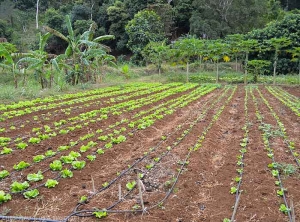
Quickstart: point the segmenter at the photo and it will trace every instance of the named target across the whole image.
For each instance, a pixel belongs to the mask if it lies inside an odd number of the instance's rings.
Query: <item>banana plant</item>
[[[47,41],[51,35],[48,31],[48,33],[44,34],[39,33],[39,46],[38,50],[32,51],[27,53],[23,53],[24,57],[20,59],[17,63],[17,65],[23,64],[23,63],[27,64],[27,70],[35,70],[35,74],[36,74],[38,78],[42,88],[43,89],[47,87],[51,87],[52,81],[52,74],[50,70],[49,71],[48,53],[44,51]]]
[[[69,14],[66,17],[66,24],[68,32],[67,37],[58,31],[47,26],[44,26],[44,29],[56,36],[67,42],[68,46],[65,52],[65,55],[70,58],[71,58],[72,62],[71,67],[72,65],[72,74],[73,72],[72,80],[72,84],[78,84],[79,80],[80,69],[83,66],[80,66],[80,62],[83,62],[80,59],[82,55],[80,54],[85,50],[91,48],[100,48],[110,53],[110,48],[98,42],[105,40],[114,39],[114,35],[107,35],[94,38],[94,35],[96,27],[95,23],[92,23],[89,30],[85,32],[81,35],[76,36],[73,29]]]
[[[17,67],[15,62],[13,58],[13,54],[11,54],[1,43],[0,46],[0,57],[4,58],[3,62],[0,63],[0,67],[3,67],[1,68],[6,69],[12,73],[14,81],[15,88],[18,88],[17,70],[16,67]]]
[[[102,68],[104,65],[108,65],[113,67],[117,67],[116,63],[115,65],[115,60],[116,60],[114,56],[107,54],[107,52],[102,49],[98,48],[93,49],[93,48],[90,49],[85,51],[82,55],[84,55],[84,57],[82,59],[88,67],[92,67],[94,68],[93,73],[93,78],[96,83],[98,75],[100,78],[100,83],[102,83],[104,77],[104,73],[102,69]]]

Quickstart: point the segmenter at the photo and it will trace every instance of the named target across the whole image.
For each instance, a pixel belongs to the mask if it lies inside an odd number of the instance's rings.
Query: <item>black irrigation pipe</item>
[[[60,103],[54,107],[50,107],[51,110],[52,109],[58,109],[61,107],[70,105],[71,104],[67,104],[71,101],[75,101],[76,106],[75,104],[73,107],[75,107],[78,105],[77,103],[89,102],[89,104],[94,103],[98,103],[96,102],[92,102],[92,100],[100,99],[102,98],[115,96],[122,97],[122,94],[135,93],[141,91],[137,88],[134,88],[133,90],[129,92],[125,92],[125,93],[120,90],[116,91],[110,91],[106,92],[103,94],[97,94],[91,96],[94,98],[87,98],[89,97],[84,98],[80,98],[69,100]],[[145,87],[141,87],[141,90],[145,90],[145,91],[149,90],[149,87],[143,86]],[[45,108],[47,109],[42,109],[34,111],[32,112],[37,112],[45,110],[46,112],[49,108]],[[8,111],[1,114],[0,113],[0,117],[9,112],[10,111]],[[115,95],[107,95],[107,94],[115,93]],[[46,106],[46,104],[40,106],[42,107],[42,108]],[[27,114],[33,114],[31,113],[25,113],[23,116]],[[155,88],[154,86],[150,88],[150,89]],[[22,110],[24,110],[28,108],[27,106],[26,108]],[[82,99],[86,100],[84,101],[82,101]],[[13,117],[17,117],[16,115]],[[5,120],[7,120],[6,118]],[[49,114],[49,111],[48,112]]]
[[[171,187],[167,193],[164,198],[163,198],[156,204],[150,207],[146,208],[142,210],[105,210],[107,209],[100,210],[101,211],[109,213],[138,213],[136,212],[142,213],[146,212],[159,206],[165,202],[169,197],[173,191],[175,186],[178,182],[180,174],[183,172],[185,165],[187,165],[187,161],[194,150],[197,146],[198,142],[198,140],[193,147],[193,148],[190,149],[178,173],[174,182]],[[84,213],[91,213],[98,212],[99,210],[81,210],[83,211],[79,211],[71,213],[63,222],[67,222],[71,217],[75,216],[80,215],[80,217],[88,217],[94,215],[92,214],[91,214],[85,216],[81,214]],[[223,109],[225,106],[231,99],[225,102],[225,103],[214,116],[220,115],[223,111]],[[205,129],[202,134],[206,133],[212,126],[212,123],[205,128]],[[234,94],[231,94],[232,95],[228,98],[231,98],[232,96]],[[233,90],[233,93],[236,91],[234,90]],[[214,122],[216,121],[215,119]]]
[[[52,156],[47,157],[43,160],[49,159],[57,155],[57,151],[56,154]],[[19,171],[15,170],[11,172],[11,175],[13,175]],[[200,86],[199,89],[201,89],[205,91],[206,89],[205,85],[204,87]],[[162,104],[155,106],[158,107],[165,105],[164,103],[160,103]],[[39,163],[34,163],[30,165],[30,167],[35,165]],[[110,129],[108,126],[105,130],[105,131],[110,130]],[[151,109],[151,110],[150,112],[154,110],[156,109]],[[131,133],[135,131],[137,130],[133,130]],[[135,117],[131,119],[137,118]],[[192,89],[195,88],[194,86]],[[160,98],[159,102],[161,100]],[[95,151],[94,154],[96,153]],[[4,180],[6,179],[5,177]],[[175,102],[174,100],[173,102]],[[78,142],[77,140],[76,142]],[[47,171],[46,169],[45,171]]]
[[[134,166],[141,162],[153,152],[158,148],[160,147],[160,145],[166,141],[180,129],[181,128],[177,128],[174,132],[169,134],[166,139],[161,141],[153,148],[152,149],[150,153],[148,153],[141,158],[136,161],[132,164],[130,168],[128,168],[122,172],[119,176],[109,182],[107,186],[102,188],[96,192],[92,194],[88,197],[88,200],[92,198],[99,193],[107,189],[118,180],[128,172],[133,169]],[[219,93],[222,94],[221,96],[217,95],[214,96],[211,100],[207,101],[203,107],[207,107],[206,106],[209,102],[214,101],[213,103],[204,111],[206,112],[210,109],[226,95],[227,90],[223,90],[223,91]],[[78,205],[74,208],[73,212],[77,211],[78,208],[82,205],[84,205],[84,203],[78,203]],[[181,141],[180,141],[175,144],[177,145],[173,145],[173,147],[177,146]],[[201,115],[201,119],[199,116],[199,122],[202,118],[202,117],[204,114]],[[188,120],[186,120],[184,124],[185,124],[190,121]],[[216,100],[213,99],[217,97],[219,98]],[[167,154],[169,152],[168,150]]]
[[[254,94],[253,95],[252,87],[250,91],[251,92],[253,101],[254,101],[256,111],[258,112],[259,116],[257,116],[257,118],[262,126],[263,124],[264,126],[263,118],[260,113],[259,108],[258,110],[257,100]],[[277,175],[278,182],[279,180],[280,189],[283,190],[284,190],[283,184],[279,173]],[[289,205],[284,191],[282,196],[285,204],[289,209]],[[287,210],[287,212],[289,219],[290,222],[293,222],[293,218],[292,218],[290,210]],[[277,163],[275,161],[274,155],[272,155],[271,158],[273,163]],[[269,138],[268,141],[268,146],[270,145],[269,142]],[[259,92],[258,89],[257,91]]]
[[[240,188],[242,184],[242,182],[244,171],[244,164],[245,152],[242,152],[241,155],[241,163],[242,161],[241,167],[242,171],[239,174],[240,179],[237,186],[237,189],[235,197],[235,202],[232,215],[231,217],[231,221],[233,222],[237,211],[240,198],[241,194]],[[248,117],[248,105],[247,107],[248,101],[248,92],[246,87],[245,91],[246,93],[244,105],[245,114],[245,118],[246,120],[243,129],[245,132],[244,137],[245,138],[247,138],[246,145],[245,147],[241,147],[246,149],[249,140],[248,137],[249,115]],[[245,137],[246,134],[247,137]]]
[[[57,130],[66,128],[74,125],[79,123],[83,121],[84,120],[75,120],[77,121],[72,121],[70,124],[66,125],[64,124],[60,126]],[[117,100],[118,97],[116,97],[116,104],[115,104],[111,106],[103,107],[103,109],[111,107],[112,108],[114,108],[114,106],[118,106],[118,105],[126,103],[122,100],[126,100],[125,99],[121,100]],[[144,96],[149,94],[154,93],[152,97],[155,97],[156,94],[162,93],[162,90],[165,90],[163,89],[161,89],[156,91],[143,94],[140,96]],[[147,98],[147,99],[147,100],[152,101],[150,100],[154,98],[148,98],[147,97],[147,96],[137,100],[137,103],[144,103],[144,101],[141,101],[143,98]],[[27,135],[29,136],[22,137],[22,141],[24,142],[24,140],[29,138],[32,135]],[[169,90],[176,89],[176,88],[167,87],[166,90]],[[15,143],[14,141],[11,141],[7,144],[9,145]],[[177,88],[181,88],[182,86],[183,85],[178,85]],[[116,109],[121,109],[125,107],[119,107]],[[131,100],[129,101],[136,102],[136,100],[135,100]],[[75,117],[79,117],[81,115],[79,114]],[[16,136],[13,139],[19,138]],[[196,86],[192,87],[195,88]],[[92,111],[87,112],[88,113]],[[121,97],[123,96],[118,96]],[[187,90],[189,90],[188,88]],[[125,98],[127,99],[129,98]]]
[[[29,221],[34,221],[49,222],[63,222],[60,220],[56,220],[41,218],[28,217],[24,217],[8,216],[4,216],[0,215],[0,220],[10,220],[8,221],[14,220]]]
[[[28,189],[18,192],[13,192],[15,193],[9,192],[9,194],[13,194],[22,193],[36,189],[41,187],[45,185],[45,183],[43,183],[34,187],[32,187]],[[59,172],[58,177],[57,175],[54,179],[56,180],[61,179],[61,176]],[[198,88],[204,91],[208,89],[206,87],[200,88],[202,87]],[[134,132],[138,130],[136,128],[134,131],[133,129],[130,133],[126,134],[129,135],[129,134]],[[50,168],[47,169],[42,172],[46,172],[50,170]],[[108,130],[110,129],[109,127],[104,130]],[[91,154],[95,154],[97,153],[96,151]],[[48,158],[54,157],[52,156]],[[34,165],[37,164],[36,162]],[[111,185],[110,183],[109,186],[107,188]],[[142,158],[141,162],[143,160]],[[100,193],[102,191],[101,189]],[[162,142],[164,142],[163,140]],[[102,148],[104,148],[103,146]],[[71,167],[70,169],[72,169]],[[160,144],[159,145],[160,147]]]
[[[74,212],[72,213],[63,220],[55,220],[39,218],[23,217],[3,216],[0,215],[0,219],[9,220],[20,220],[35,221],[56,222],[63,222],[68,221],[69,218],[76,215],[77,213],[90,212],[96,212],[94,211],[84,210],[86,211],[82,211]],[[173,184],[166,196],[157,204],[146,210],[148,210],[152,209],[158,206],[162,203],[169,197],[171,193],[178,181],[179,176],[182,172],[190,155],[190,153],[194,150],[192,149],[191,149],[188,154],[180,170],[177,175],[176,180]],[[131,167],[123,171],[120,175],[110,182],[111,183],[107,186],[98,190],[96,194],[92,194],[90,198],[97,194],[98,193],[108,188],[116,181],[122,176],[124,175],[130,170],[138,163],[140,162],[147,157],[150,153],[147,154],[140,159],[136,161],[135,162]],[[133,210],[121,211],[105,210],[106,212],[111,213],[126,213],[131,212],[129,213],[136,212],[145,212],[146,209],[142,210],[137,210],[131,211]],[[179,130],[178,128],[177,130],[170,135],[168,135],[166,140],[164,140],[160,141],[156,147],[155,146],[156,149],[164,142],[173,134]],[[75,208],[75,210],[79,208],[78,207],[82,205],[80,202]],[[226,90],[224,93],[225,96],[225,92],[228,92]],[[151,150],[154,151],[155,149]],[[60,177],[59,175],[58,178]],[[45,184],[41,185],[42,186]]]
[[[298,167],[299,170],[300,166],[300,163],[298,159],[293,152],[291,148],[289,143],[288,142],[288,135],[287,137],[285,130],[284,125],[280,120],[278,115],[277,117],[277,115],[268,102],[265,98],[260,91],[261,90],[257,90],[260,96],[270,111],[272,115],[275,119],[278,125],[280,130],[283,135],[280,137],[282,137],[284,142],[287,146],[296,163]]]

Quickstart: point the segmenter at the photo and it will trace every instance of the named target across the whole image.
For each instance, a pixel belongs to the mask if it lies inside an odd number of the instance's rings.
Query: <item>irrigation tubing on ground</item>
[[[193,149],[191,149],[188,153],[182,166],[180,170],[177,175],[176,179],[164,198],[162,199],[156,204],[148,208],[146,208],[142,210],[121,210],[123,211],[116,210],[112,210],[108,209],[103,211],[110,213],[129,213],[138,212],[142,213],[158,206],[168,199],[178,181],[179,177],[183,170],[191,153]],[[79,214],[86,213],[92,213],[97,211],[95,210],[82,210],[82,211],[73,212],[64,219],[62,220],[56,220],[41,218],[27,217],[5,216],[1,216],[0,214],[0,219],[5,220],[17,220],[33,221],[54,222],[66,222],[73,216],[85,216]],[[108,186],[99,190],[95,193],[90,196],[92,197],[107,188],[130,170],[131,170],[133,166],[140,162],[148,156],[149,154],[144,156],[140,159],[135,162],[131,167],[125,170],[117,177],[113,180],[111,182]],[[157,148],[165,141],[163,140],[158,143],[156,147]],[[79,208],[78,207],[82,205],[81,203],[75,207],[75,211]],[[178,131],[177,129],[176,131],[172,133],[169,137],[174,133]],[[113,205],[109,208],[113,208],[114,206]],[[89,214],[90,217],[94,214]]]
[[[183,170],[192,152],[196,146],[197,142],[196,143],[193,148],[190,149],[180,169],[172,186],[167,193],[164,198],[163,198],[154,205],[150,207],[140,210],[107,210],[105,209],[101,210],[101,211],[109,213],[128,213],[128,212],[132,213],[136,213],[138,212],[143,213],[150,210],[155,208],[163,203],[168,199],[172,192],[179,179],[179,177]],[[85,217],[89,217],[93,215],[94,214],[82,215],[85,213],[91,213],[99,211],[100,210],[82,210],[80,211],[74,212],[69,215],[64,221],[65,222],[67,222],[71,217],[76,216]]]

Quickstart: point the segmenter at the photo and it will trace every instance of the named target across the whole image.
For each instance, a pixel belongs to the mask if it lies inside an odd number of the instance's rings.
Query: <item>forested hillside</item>
[[[133,51],[132,44],[135,42],[130,42],[130,33],[144,26],[143,29],[147,29],[145,21],[143,18],[135,20],[134,27],[131,31],[126,31],[126,25],[137,16],[143,17],[143,14],[138,14],[141,10],[149,9],[155,12],[159,17],[159,22],[155,23],[157,27],[152,26],[149,30],[151,36],[154,30],[158,31],[156,38],[160,39],[165,38],[172,40],[176,39],[180,36],[189,33],[198,37],[212,39],[223,38],[229,34],[239,33],[244,34],[254,29],[261,28],[271,21],[282,19],[285,12],[300,8],[300,2],[297,0],[263,0],[259,1],[253,0],[163,0],[101,0],[79,1],[62,0],[58,1],[38,0],[1,0],[0,31],[0,37],[5,37],[10,42],[16,44],[21,51],[25,51],[37,47],[36,40],[36,18],[37,8],[39,9],[38,20],[40,30],[44,24],[64,34],[67,34],[67,29],[65,23],[65,15],[70,14],[75,34],[81,34],[88,29],[93,20],[97,24],[96,35],[99,36],[108,34],[116,36],[114,40],[107,43],[113,50],[113,54],[127,54]],[[48,44],[47,51],[57,54],[64,52],[67,45],[64,41],[56,37],[51,37]]]

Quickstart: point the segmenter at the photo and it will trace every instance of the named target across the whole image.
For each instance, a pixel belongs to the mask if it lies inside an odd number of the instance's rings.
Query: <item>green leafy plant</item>
[[[16,182],[16,181],[12,183],[10,187],[11,187],[11,192],[14,193],[23,191],[29,187],[29,183],[26,181],[22,183]]]
[[[75,169],[79,170],[84,168],[86,163],[85,161],[73,161],[72,163],[72,167]]]
[[[114,144],[118,144],[122,142],[126,141],[126,137],[122,135],[121,135],[116,138],[111,138],[111,142]]]
[[[14,169],[19,171],[20,170],[24,169],[30,166],[30,164],[24,161],[23,161],[19,162],[19,163],[14,165],[13,167]]]
[[[72,178],[73,176],[73,172],[72,171],[68,169],[65,169],[61,171],[61,177],[64,178]]]
[[[154,165],[152,164],[148,164],[147,166],[146,164],[146,169],[151,170],[149,169],[153,168]]]
[[[136,181],[131,181],[133,182],[128,182],[126,185],[126,187],[129,191],[133,189],[136,185]]]
[[[0,204],[8,201],[11,200],[11,195],[9,194],[5,194],[5,192],[1,190],[0,191]]]
[[[57,153],[52,150],[49,150],[45,152],[45,156],[48,157],[49,157],[53,156]]]
[[[40,138],[32,137],[27,141],[32,144],[37,144],[41,142],[41,139]]]
[[[40,171],[36,174],[28,174],[27,176],[27,180],[31,182],[33,181],[36,182],[42,180],[43,180],[44,176],[43,176],[41,171]]]
[[[231,194],[235,194],[237,192],[237,188],[235,187],[231,187],[230,192]]]
[[[49,179],[48,179],[45,184],[46,187],[49,188],[54,188],[58,183],[58,181],[57,180]]]
[[[93,216],[94,214],[96,218],[103,218],[108,216],[107,212],[105,211],[96,211],[98,212],[93,212]]]
[[[1,150],[0,154],[3,155],[12,153],[12,149],[10,148],[5,147]]]
[[[3,170],[1,171],[0,172],[0,180],[5,178],[10,175],[8,171],[7,170]]]
[[[287,214],[290,210],[285,204],[281,204],[279,210],[285,214]]]
[[[82,155],[78,152],[72,151],[69,153],[69,156],[71,156],[75,158],[77,158],[81,156]]]
[[[87,196],[83,195],[85,196],[81,196],[79,202],[80,203],[85,203],[87,200],[88,199]]]
[[[37,163],[43,161],[41,160],[45,159],[45,156],[43,155],[37,155],[33,157],[33,161]]]
[[[91,161],[94,161],[96,159],[96,155],[87,155],[87,159]]]
[[[107,143],[106,145],[105,143],[105,148],[109,149],[112,148],[113,144],[111,143]]]
[[[28,144],[21,142],[19,143],[15,146],[19,149],[24,150],[28,145]]]
[[[110,183],[106,182],[102,184],[103,187],[107,187],[109,184]]]
[[[39,193],[38,189],[34,189],[23,193],[23,196],[27,199],[32,199],[36,198],[39,194]]]
[[[62,164],[60,160],[54,160],[51,164],[50,162],[50,166],[49,164],[51,170],[55,171],[59,171],[62,170]]]
[[[64,151],[69,149],[71,147],[67,146],[59,146],[58,149],[58,151]]]
[[[63,163],[71,163],[76,159],[72,156],[68,155],[69,156],[61,156],[60,159]]]
[[[101,148],[97,150],[97,153],[100,155],[106,153],[102,150],[104,149],[102,149]]]
[[[103,136],[99,136],[98,139],[98,140],[102,141],[106,141],[108,138],[108,136],[104,135]]]

